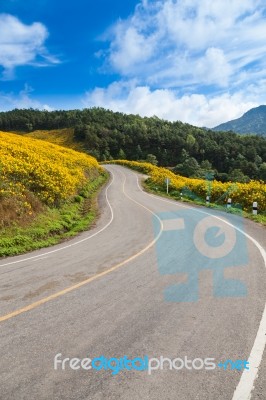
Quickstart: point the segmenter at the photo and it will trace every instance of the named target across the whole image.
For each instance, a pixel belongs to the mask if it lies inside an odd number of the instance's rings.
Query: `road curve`
[[[152,399],[206,400],[210,399],[241,400],[266,398],[266,361],[262,354],[265,338],[264,312],[266,297],[266,272],[263,252],[266,246],[265,229],[250,221],[220,213],[214,213],[209,210],[169,201],[143,192],[138,183],[141,176],[121,166],[106,166],[113,178],[98,199],[102,214],[94,228],[67,242],[25,255],[0,259],[0,399],[10,400],[61,399],[71,400],[94,399]],[[109,370],[54,369],[54,358],[60,352],[63,358],[126,357],[130,359],[137,357],[180,359],[213,358],[216,363],[228,360],[251,360],[250,371],[218,367],[212,370],[195,368],[169,369],[167,360],[163,368],[149,372],[124,369],[114,376]],[[236,265],[227,265],[228,259],[217,261],[219,243],[211,243],[217,247],[216,254],[202,239],[208,226],[214,219],[229,239],[227,244]],[[192,281],[191,285],[179,297],[177,286]],[[204,260],[196,277],[192,268],[196,261],[200,264]],[[233,280],[230,294],[223,278]]]

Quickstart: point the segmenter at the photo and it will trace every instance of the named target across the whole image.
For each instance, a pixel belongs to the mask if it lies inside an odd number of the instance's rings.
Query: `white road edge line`
[[[125,191],[126,175],[121,171],[118,172],[125,178],[122,185],[122,192],[128,199],[144,209],[153,215],[159,221],[160,225],[160,230],[155,238],[145,247],[137,253],[133,255],[129,258],[112,267],[108,270],[99,274],[98,275],[102,276],[106,274],[114,271],[114,270],[119,268],[140,256],[150,249],[157,242],[161,235],[163,231],[163,223],[161,219],[151,210],[147,207],[130,197]],[[82,287],[80,286],[89,282],[93,277],[80,283],[55,294],[43,299],[36,303],[39,303],[38,306],[47,302],[62,295],[62,291],[64,294],[76,289],[78,287]],[[27,308],[37,304],[35,303],[31,304],[31,305],[19,310],[13,312],[13,313],[0,317],[0,321],[12,318],[17,315],[18,315],[30,310]],[[98,279],[96,274],[95,279]],[[33,307],[29,309],[36,308]]]
[[[94,237],[100,233],[107,229],[112,222],[114,218],[114,215],[113,210],[108,198],[108,191],[110,187],[113,183],[114,181],[114,177],[112,173],[113,172],[110,172],[112,177],[111,181],[107,187],[105,191],[105,195],[106,201],[111,213],[111,217],[107,224],[102,228],[100,230],[89,236],[76,242],[70,244],[59,248],[54,250],[48,251],[38,255],[18,260],[3,264],[0,264],[0,268],[6,266],[12,265],[39,258],[58,252],[77,245]]]
[[[261,321],[257,333],[248,361],[250,366],[250,370],[245,370],[242,374],[239,382],[237,386],[233,395],[232,400],[250,400],[252,395],[252,391],[254,388],[254,383],[257,377],[260,364],[262,360],[263,354],[266,344],[266,304],[263,312]],[[259,242],[251,236],[246,233],[242,230],[224,219],[202,210],[199,210],[193,207],[184,205],[178,202],[178,207],[179,206],[185,208],[192,208],[197,211],[204,214],[212,216],[221,221],[231,226],[245,236],[258,248],[264,261],[265,266],[266,268],[266,252]],[[165,199],[151,194],[146,192],[140,187],[139,182],[138,174],[136,172],[137,178],[137,183],[140,190],[147,195],[157,199],[158,200],[166,202],[173,204],[176,204],[177,202]]]
[[[248,370],[245,370],[242,374],[233,396],[232,400],[250,400],[255,381],[257,377],[264,350],[266,343],[266,303],[257,334],[248,360],[252,369]],[[95,233],[81,240],[61,248],[28,258],[4,264],[0,264],[0,267],[19,263],[38,258],[69,248],[88,240],[105,230],[112,222],[114,217],[113,210],[109,201],[107,193],[109,188],[112,185],[114,178],[114,177],[111,171],[112,179],[105,191],[105,195],[108,206],[111,212],[111,217],[109,221],[105,226]],[[203,214],[209,215],[231,226],[245,236],[257,247],[261,254],[264,262],[266,268],[266,253],[263,247],[254,238],[243,231],[226,220],[205,211],[194,208],[193,209]],[[136,172],[137,184],[139,188],[143,193],[156,199],[165,202],[185,208],[193,208],[188,206],[153,195],[146,192],[140,187],[138,175]],[[156,214],[141,204],[131,198],[131,200],[145,208],[158,218]]]

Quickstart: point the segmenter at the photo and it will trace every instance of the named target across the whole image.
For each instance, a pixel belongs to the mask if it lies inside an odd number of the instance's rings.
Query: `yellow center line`
[[[42,299],[31,304],[0,317],[0,322],[6,321],[21,314],[25,313],[34,309],[52,300],[53,300],[82,287],[83,286],[88,284],[93,281],[102,277],[120,268],[131,261],[135,259],[144,253],[152,247],[157,241],[161,235],[163,227],[162,221],[159,218],[155,213],[146,207],[136,201],[129,196],[125,192],[125,188],[126,176],[123,185],[123,192],[125,195],[127,197],[135,203],[142,207],[152,214],[156,216],[160,223],[160,230],[156,238],[151,242],[143,249],[137,253],[123,261],[115,265],[107,270],[102,272],[79,283],[62,290]]]

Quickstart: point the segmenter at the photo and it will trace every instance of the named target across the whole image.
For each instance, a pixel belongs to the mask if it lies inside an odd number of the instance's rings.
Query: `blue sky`
[[[156,115],[167,120],[179,120],[197,125],[210,127],[240,116],[249,109],[266,102],[266,7],[264,0],[177,0],[139,1],[77,0],[73,1],[51,0],[0,0],[0,111],[16,108],[65,109],[99,106],[118,111],[150,116]]]

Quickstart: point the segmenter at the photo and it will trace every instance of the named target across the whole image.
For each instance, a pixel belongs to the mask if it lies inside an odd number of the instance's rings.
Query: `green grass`
[[[99,191],[108,179],[108,175],[105,173],[86,185],[80,195],[69,201],[59,208],[47,208],[35,218],[33,222],[25,226],[20,226],[15,224],[11,227],[5,228],[0,230],[0,257],[15,255],[21,254],[30,251],[56,244],[73,236],[82,231],[89,229],[95,222],[98,215],[97,199]]]
[[[207,207],[205,201],[197,199],[190,199],[186,197],[182,196],[182,199],[179,191],[170,190],[168,195],[166,192],[166,189],[163,189],[157,186],[148,179],[145,181],[143,181],[143,186],[146,191],[163,197],[170,198],[174,200],[182,201],[182,202],[195,204],[201,206]],[[257,215],[253,215],[240,209],[241,208],[233,207],[227,209],[225,205],[219,205],[215,203],[210,203],[210,206],[207,208],[215,209],[229,213],[237,215],[241,215],[241,216],[252,220],[262,225],[266,226],[266,212]]]

